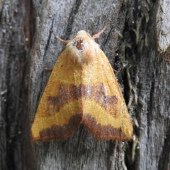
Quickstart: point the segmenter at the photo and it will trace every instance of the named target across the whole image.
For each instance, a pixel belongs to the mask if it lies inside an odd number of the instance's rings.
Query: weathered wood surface
[[[170,7],[170,1],[166,0],[160,0],[160,4],[158,8],[157,19],[157,26],[158,30],[157,28],[158,38],[158,47],[160,51],[161,52],[165,52],[169,46],[170,44],[170,9],[169,11]]]
[[[165,60],[170,61],[170,9],[170,1],[166,0],[160,0],[160,3],[158,7],[158,10],[156,18],[157,26],[158,48],[158,49],[162,56]]]
[[[34,162],[29,135],[29,126],[28,103],[28,99],[29,63],[29,52],[28,50],[31,44],[31,38],[29,42],[28,39],[31,35],[30,17],[30,2],[26,0],[25,1],[19,0],[9,1],[11,0],[1,0],[0,3],[0,170],[11,170],[18,169],[16,170],[34,169]]]
[[[123,1],[109,0],[105,1],[101,0],[97,1],[93,0],[66,0],[62,1],[56,0],[40,0],[26,1],[16,0],[12,1],[8,0],[4,1],[0,0],[0,7],[0,93],[0,169],[5,170],[13,169],[22,170],[28,169],[55,170],[117,170],[135,169],[140,170],[166,170],[170,169],[170,108],[169,103],[170,97],[170,66],[168,62],[164,61],[157,50],[159,41],[158,30],[162,29],[157,21],[161,18],[160,3],[156,1],[134,1],[136,0]],[[81,126],[79,130],[70,140],[63,142],[38,143],[34,145],[32,150],[29,138],[29,116],[31,123],[40,97],[50,74],[45,68],[52,68],[56,60],[64,45],[55,39],[56,34],[64,39],[72,38],[78,30],[83,29],[91,33],[102,29],[106,24],[107,28],[105,32],[98,41],[104,51],[115,69],[119,70],[117,75],[122,87],[126,101],[129,107],[130,112],[134,119],[134,124],[136,137],[139,141],[135,147],[135,142],[111,142],[97,141]]]

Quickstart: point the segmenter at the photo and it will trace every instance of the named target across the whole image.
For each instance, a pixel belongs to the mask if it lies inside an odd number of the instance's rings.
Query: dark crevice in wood
[[[69,39],[70,33],[71,35],[72,27],[74,22],[74,18],[75,16],[78,12],[80,6],[82,2],[82,0],[76,0],[74,4],[73,5],[72,10],[71,8],[71,12],[69,16],[66,28],[64,39],[67,39],[65,40]]]
[[[25,62],[22,69],[23,71],[22,80],[21,78],[21,83],[23,86],[20,91],[20,95],[19,98],[23,101],[20,101],[21,110],[20,108],[19,110],[18,119],[17,132],[16,132],[17,134],[15,138],[16,139],[20,139],[19,141],[21,144],[21,158],[24,165],[27,169],[36,170],[36,163],[32,150],[32,148],[30,140],[30,122],[28,112],[28,104],[27,106],[28,100],[28,87],[29,69],[29,65],[27,65],[27,62]],[[26,60],[29,60],[28,55],[29,54],[25,54],[26,56]],[[28,158],[32,161],[30,162],[27,161]]]
[[[124,49],[123,53],[125,61],[128,61],[128,64],[122,73],[122,78],[124,90],[124,98],[127,105],[130,101],[132,96],[133,99],[134,95],[133,90],[130,84],[128,83],[131,82],[134,86],[135,78],[136,70],[135,66],[136,62],[135,57],[137,52],[136,35],[134,31],[135,29],[135,24],[132,24],[132,20],[134,22],[131,15],[129,15],[133,13],[131,10],[135,9],[132,7],[134,2],[130,2],[126,4],[126,15],[124,29],[122,35],[123,33],[122,43],[121,45],[125,47],[121,47]],[[132,151],[133,144],[133,140],[131,144],[130,142],[127,148],[126,147],[125,158],[125,162],[127,169],[132,170],[136,169],[135,168],[135,163],[131,156],[132,156],[132,152],[136,152],[136,150],[134,151]],[[130,107],[134,107],[133,105],[134,101],[133,100]],[[134,134],[136,134],[136,129],[134,129]],[[129,76],[130,74],[130,78]]]
[[[129,78],[127,74],[127,72],[124,72],[123,76],[122,76],[124,87],[124,98],[127,105],[130,99],[130,95],[133,95],[131,94],[130,93],[129,81],[131,80],[128,80]]]
[[[125,152],[125,163],[128,170],[135,170],[135,167],[134,160],[132,160],[132,152],[136,152],[136,150],[134,151],[132,151],[133,146],[131,145],[133,145],[133,141],[129,141],[131,142],[128,142],[128,145]]]
[[[113,25],[110,29],[110,30],[107,35],[105,39],[101,45],[101,48],[102,50],[107,43],[109,39],[111,34],[113,31],[113,27],[114,29]]]
[[[48,37],[47,42],[45,46],[43,58],[43,61],[45,57],[50,44],[51,38],[53,32],[54,20],[55,19],[54,16],[51,23],[51,27],[50,28]]]
[[[25,125],[28,120],[28,114],[26,114],[26,109],[23,103],[27,103],[27,95],[25,95],[25,98],[22,98],[22,89],[24,94],[25,93],[27,92],[27,88],[23,83],[23,79],[25,79],[24,69],[25,71],[26,67],[23,66],[26,59],[26,52],[22,46],[21,47],[17,54],[11,54],[8,59],[10,63],[10,61],[14,60],[15,66],[18,65],[19,67],[17,71],[15,72],[11,66],[12,65],[8,64],[7,73],[6,78],[7,76],[8,88],[7,86],[8,91],[7,96],[7,108],[6,112],[7,118],[6,116],[7,130],[6,132],[7,136],[7,154],[8,158],[7,162],[11,162],[9,163],[8,164],[8,168],[9,170],[18,169],[23,169],[21,168],[22,164],[20,166],[16,164],[16,154],[17,154],[19,158],[25,160],[22,156],[22,152],[23,151],[19,152],[18,151],[22,145],[18,146],[18,142],[23,138],[25,134],[28,134],[28,130],[27,132],[22,134],[22,135],[19,134],[20,130],[22,132],[26,128]],[[16,51],[16,47],[11,47],[9,51],[10,52]],[[24,124],[22,129],[19,128],[21,124]],[[24,121],[20,121],[23,119],[24,117]],[[15,80],[15,75],[17,76]],[[22,87],[20,88],[18,90],[18,87]]]
[[[120,58],[119,50],[116,50],[115,53],[114,63],[113,66],[114,70],[116,70],[117,74],[116,75],[120,74],[118,73],[120,72],[121,73],[122,68],[123,70],[123,64],[121,56]],[[121,46],[121,44],[118,45]]]
[[[30,44],[29,42],[30,45],[29,48],[31,48],[33,44],[36,31],[35,27],[36,29],[36,13],[35,8],[33,4],[33,0],[30,0],[30,9],[29,16],[25,16],[29,18],[29,38],[30,36],[29,40]],[[28,0],[24,0],[26,1]]]
[[[151,124],[152,116],[153,105],[154,106],[153,104],[154,100],[154,93],[155,87],[155,83],[154,78],[152,82],[151,81],[150,95],[148,103],[148,107],[147,120],[147,130],[148,138],[150,138],[150,133],[149,128]]]
[[[107,170],[112,170],[112,161],[111,161],[114,153],[114,149],[116,145],[115,146],[115,142],[110,141],[109,144],[107,155],[106,159],[107,157]]]
[[[25,4],[23,4],[25,7],[26,8],[23,22],[23,29],[25,37],[26,45],[29,47],[27,48],[31,48],[33,44],[35,32],[36,18],[36,12],[34,7],[33,4],[32,0],[24,0],[23,3]]]
[[[11,91],[12,91],[11,88],[12,87],[11,84],[12,83],[14,82],[11,82],[11,78],[12,79],[10,75],[11,75],[11,66],[12,65],[8,64],[6,70],[6,75],[7,93],[7,100],[5,112],[6,114],[6,119],[5,119],[7,126],[6,126],[7,144],[7,162],[10,162],[7,165],[9,170],[11,170],[11,167],[15,167],[14,157],[14,153],[13,136],[15,132],[15,127],[13,127],[13,123],[16,121],[14,115],[15,117],[16,111],[16,110],[13,99],[13,95]],[[14,49],[13,48],[11,44],[10,45],[9,50],[9,54],[7,63],[10,63],[11,59],[11,57],[13,58],[16,57],[12,54],[11,54]],[[10,39],[12,39],[11,36],[10,34]],[[14,132],[12,136],[12,131]],[[10,120],[15,119],[12,121]],[[11,113],[13,112],[14,114]]]

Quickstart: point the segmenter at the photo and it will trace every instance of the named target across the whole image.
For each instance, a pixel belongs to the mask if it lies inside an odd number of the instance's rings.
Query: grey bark
[[[28,100],[28,84],[29,78],[28,73],[29,55],[29,50],[28,50],[31,45],[31,37],[30,14],[30,5],[31,5],[29,1],[15,0],[13,1],[7,0],[3,1],[0,1],[0,170],[17,170],[34,169],[34,162],[29,135],[29,129]],[[28,42],[28,38],[30,39]]]
[[[134,0],[124,1],[109,0],[105,1],[101,0],[66,0],[62,1],[56,0],[52,0],[48,1],[44,0],[12,0],[1,1],[0,2],[0,114],[0,169],[5,170],[35,170],[33,169],[50,170],[119,170],[133,169],[140,170],[166,170],[170,169],[170,110],[169,102],[170,90],[170,65],[159,52],[160,37],[158,32],[161,28],[160,20],[163,16],[160,10],[164,1],[138,1]],[[52,68],[64,45],[55,39],[56,35],[64,39],[70,39],[80,30],[85,30],[90,33],[101,30],[106,25],[106,30],[98,41],[114,68],[118,71],[117,76],[120,83],[131,115],[134,121],[134,137],[132,141],[128,142],[98,141],[81,126],[76,134],[69,140],[60,142],[56,141],[34,144],[32,149],[30,134],[30,126],[34,116],[40,97],[50,75],[46,68]]]

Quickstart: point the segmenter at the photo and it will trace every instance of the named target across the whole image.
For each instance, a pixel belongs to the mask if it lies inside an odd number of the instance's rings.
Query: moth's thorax
[[[67,48],[68,52],[71,54],[70,57],[73,57],[74,60],[81,64],[88,63],[95,57],[97,52],[98,52],[99,48],[99,46],[89,34],[83,30],[82,30],[80,31],[79,31],[74,39],[68,43]]]

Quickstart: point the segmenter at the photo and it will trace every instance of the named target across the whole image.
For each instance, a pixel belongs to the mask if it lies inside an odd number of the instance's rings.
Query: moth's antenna
[[[96,32],[93,36],[92,34],[93,39],[95,39],[99,38],[101,34],[105,31],[106,27],[106,25],[102,30],[97,33]]]
[[[57,39],[67,45],[71,40],[66,40],[59,38],[61,37],[56,36],[56,40]]]

